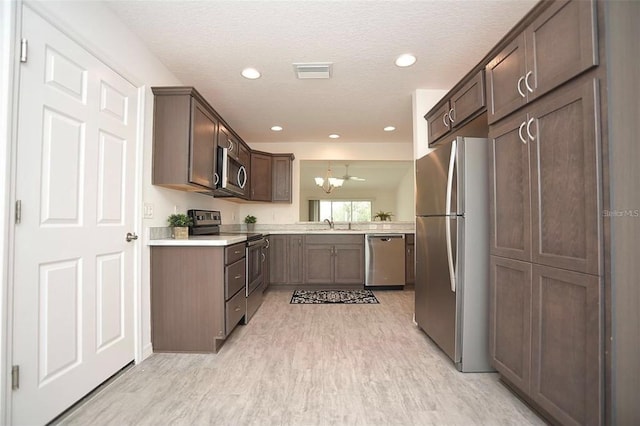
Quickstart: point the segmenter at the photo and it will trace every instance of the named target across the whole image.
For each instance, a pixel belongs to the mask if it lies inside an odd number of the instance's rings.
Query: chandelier
[[[328,194],[332,192],[334,188],[337,188],[342,186],[345,180],[340,178],[333,178],[332,173],[330,166],[330,162],[328,168],[324,178],[320,177],[315,177],[315,184],[321,187],[324,192]]]

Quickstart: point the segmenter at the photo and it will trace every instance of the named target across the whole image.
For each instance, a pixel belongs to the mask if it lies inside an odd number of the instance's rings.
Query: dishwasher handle
[[[367,234],[366,237],[368,239],[378,239],[384,241],[389,241],[392,239],[403,239],[405,238],[404,234]]]

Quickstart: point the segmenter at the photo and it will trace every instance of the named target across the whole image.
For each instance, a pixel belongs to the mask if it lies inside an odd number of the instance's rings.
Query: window
[[[339,222],[367,222],[371,221],[371,209],[372,205],[371,201],[358,201],[342,200],[338,201],[330,200],[319,200],[319,220],[322,221],[328,219]]]

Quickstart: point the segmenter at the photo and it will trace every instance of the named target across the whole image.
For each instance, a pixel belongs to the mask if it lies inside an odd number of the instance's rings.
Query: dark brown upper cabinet
[[[272,154],[272,202],[281,202],[292,203],[292,172],[294,156],[293,154]]]
[[[434,110],[432,110],[424,116],[428,123],[428,140],[431,145],[455,128],[466,124],[470,119],[482,111],[486,105],[485,97],[484,76],[484,70],[481,70],[458,89],[441,105]]]
[[[272,201],[272,156],[266,153],[252,152],[251,155],[251,171],[250,175],[251,187],[251,200],[256,201]]]
[[[490,254],[525,261],[531,261],[531,210],[530,187],[530,164],[529,145],[527,140],[522,138],[522,132],[526,132],[526,114],[514,114],[503,122],[491,127],[489,135],[489,169],[490,189],[489,194],[490,210]]]
[[[599,206],[599,153],[601,149],[599,129],[599,106],[595,94],[598,90],[598,82],[595,78],[570,83],[527,108],[529,117],[523,133],[529,138],[531,155],[532,245],[533,262],[590,274],[600,274],[600,248],[602,239],[599,228],[600,211]]]
[[[219,122],[212,109],[197,91],[191,87],[152,87],[154,97],[153,160],[152,184],[184,191],[208,192],[215,188],[216,176],[216,147]]]
[[[599,108],[595,95],[598,89],[596,80],[589,79],[571,83],[490,128],[490,224],[491,254],[591,274],[600,274],[600,247],[598,195],[598,153],[601,145],[596,126]]]
[[[556,1],[539,16],[517,37],[490,61],[486,68],[486,87],[488,103],[488,123],[495,122],[581,73],[598,64],[598,55],[595,1],[573,1]]]

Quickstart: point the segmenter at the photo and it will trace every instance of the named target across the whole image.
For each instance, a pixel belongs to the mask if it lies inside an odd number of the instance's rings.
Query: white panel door
[[[134,244],[126,242],[126,232],[133,232],[137,89],[26,6],[23,10],[23,37],[28,40],[28,61],[21,65],[18,125],[16,198],[22,203],[22,221],[15,226],[15,269],[14,292],[13,364],[20,366],[20,385],[12,394],[12,424],[45,424],[134,359],[133,306]]]

